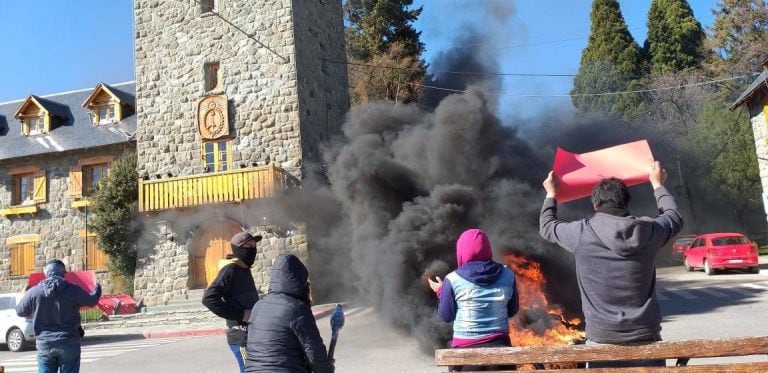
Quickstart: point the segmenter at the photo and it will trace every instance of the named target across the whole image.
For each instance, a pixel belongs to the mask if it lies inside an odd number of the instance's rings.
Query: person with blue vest
[[[519,299],[514,272],[509,268],[492,260],[492,250],[490,242],[485,232],[479,229],[469,229],[462,233],[456,242],[456,255],[458,268],[446,276],[443,281],[439,276],[435,281],[429,279],[430,286],[439,298],[438,313],[442,320],[453,323],[453,337],[451,343],[451,348],[501,347],[510,345],[508,330],[508,319],[519,311]],[[479,367],[463,367],[472,370],[483,369]],[[462,367],[454,367],[454,371],[461,371]]]

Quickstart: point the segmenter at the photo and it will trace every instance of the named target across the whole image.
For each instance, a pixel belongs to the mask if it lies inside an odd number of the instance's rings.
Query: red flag
[[[636,185],[649,181],[649,173],[654,160],[651,150],[646,139],[630,143],[581,154],[570,153],[560,148],[556,151],[553,171],[557,181],[558,188],[556,198],[560,202],[567,202],[590,195],[594,186],[603,179],[613,177],[620,179],[628,186]]]

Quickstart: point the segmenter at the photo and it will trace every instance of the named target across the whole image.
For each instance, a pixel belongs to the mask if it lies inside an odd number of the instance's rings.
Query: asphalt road
[[[768,267],[764,263],[761,275],[735,271],[709,277],[700,271],[688,273],[681,266],[657,269],[658,291],[664,316],[662,335],[667,340],[759,335],[768,335],[768,323],[764,320],[768,312]],[[170,373],[178,371],[197,372],[235,372],[236,367],[222,336],[170,339],[124,340],[113,338],[89,338],[83,349],[82,372],[157,372]],[[372,309],[348,307],[349,313],[336,350],[337,372],[370,372],[385,371],[408,372],[439,372],[443,370],[432,366],[433,357],[420,352],[413,337],[383,326]],[[0,350],[0,365],[6,365],[6,372],[23,372],[36,371],[34,351],[12,353]],[[326,341],[329,335],[328,317],[317,320]],[[691,364],[712,362],[713,360],[693,360]],[[768,357],[756,357],[749,360],[768,360]],[[739,360],[743,358],[718,359],[718,361]]]

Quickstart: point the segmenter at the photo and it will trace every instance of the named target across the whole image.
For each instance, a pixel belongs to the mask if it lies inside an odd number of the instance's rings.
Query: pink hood
[[[456,245],[456,253],[457,263],[459,267],[471,261],[488,261],[492,259],[492,251],[490,243],[484,231],[477,229],[469,229],[462,233],[458,239]]]

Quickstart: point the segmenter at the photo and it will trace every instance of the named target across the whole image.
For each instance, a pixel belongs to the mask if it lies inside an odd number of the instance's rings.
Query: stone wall
[[[147,305],[164,304],[173,299],[183,299],[192,286],[191,271],[191,251],[199,232],[198,228],[217,219],[226,219],[238,223],[252,233],[262,235],[264,239],[259,243],[257,258],[251,270],[257,287],[261,293],[266,293],[272,260],[281,253],[292,253],[308,264],[307,238],[305,227],[301,224],[290,224],[291,231],[289,235],[281,229],[272,229],[268,226],[250,226],[248,222],[261,221],[268,212],[260,201],[250,201],[241,206],[232,204],[212,206],[206,206],[184,211],[167,211],[154,216],[143,216],[144,235],[137,244],[138,256],[137,268],[134,285],[135,299],[142,299]],[[161,234],[160,221],[166,222],[168,229],[167,234]]]
[[[765,112],[765,105],[763,104],[764,96],[760,95],[750,101],[749,110],[754,138],[760,177],[762,188],[762,200],[764,206],[768,206],[767,194],[768,192],[768,124]]]
[[[202,173],[201,140],[196,127],[197,101],[209,94],[226,94],[229,100],[230,126],[233,167],[274,163],[300,178],[301,150],[299,127],[299,112],[292,17],[290,0],[239,0],[217,1],[216,13],[203,13],[198,2],[191,0],[177,1],[135,0],[136,93],[138,129],[137,136],[140,175],[153,177],[170,173],[174,176]],[[204,64],[220,60],[221,90],[205,92]]]
[[[346,62],[342,1],[316,1],[294,0],[294,19],[297,73],[299,92],[299,103],[303,156],[303,162],[322,163],[322,146],[329,144],[330,139],[340,134],[345,115],[349,108],[348,79],[346,65],[340,62]]]
[[[38,234],[41,240],[35,244],[35,267],[37,272],[41,272],[46,262],[52,259],[61,259],[70,271],[83,270],[85,266],[85,255],[84,238],[78,237],[78,231],[85,229],[85,210],[72,207],[72,200],[69,189],[69,168],[78,164],[79,159],[92,156],[111,155],[117,157],[133,146],[125,144],[85,150],[80,150],[44,156],[34,156],[3,161],[3,166],[0,170],[0,209],[9,206],[11,202],[11,193],[12,177],[5,172],[7,168],[20,166],[37,165],[46,170],[47,188],[47,203],[37,204],[39,211],[33,215],[26,214],[19,216],[0,216],[0,292],[13,292],[21,290],[26,285],[28,276],[10,276],[10,252],[6,240],[10,237],[32,234]],[[108,272],[104,271],[97,274],[97,278],[106,294],[112,292]]]

